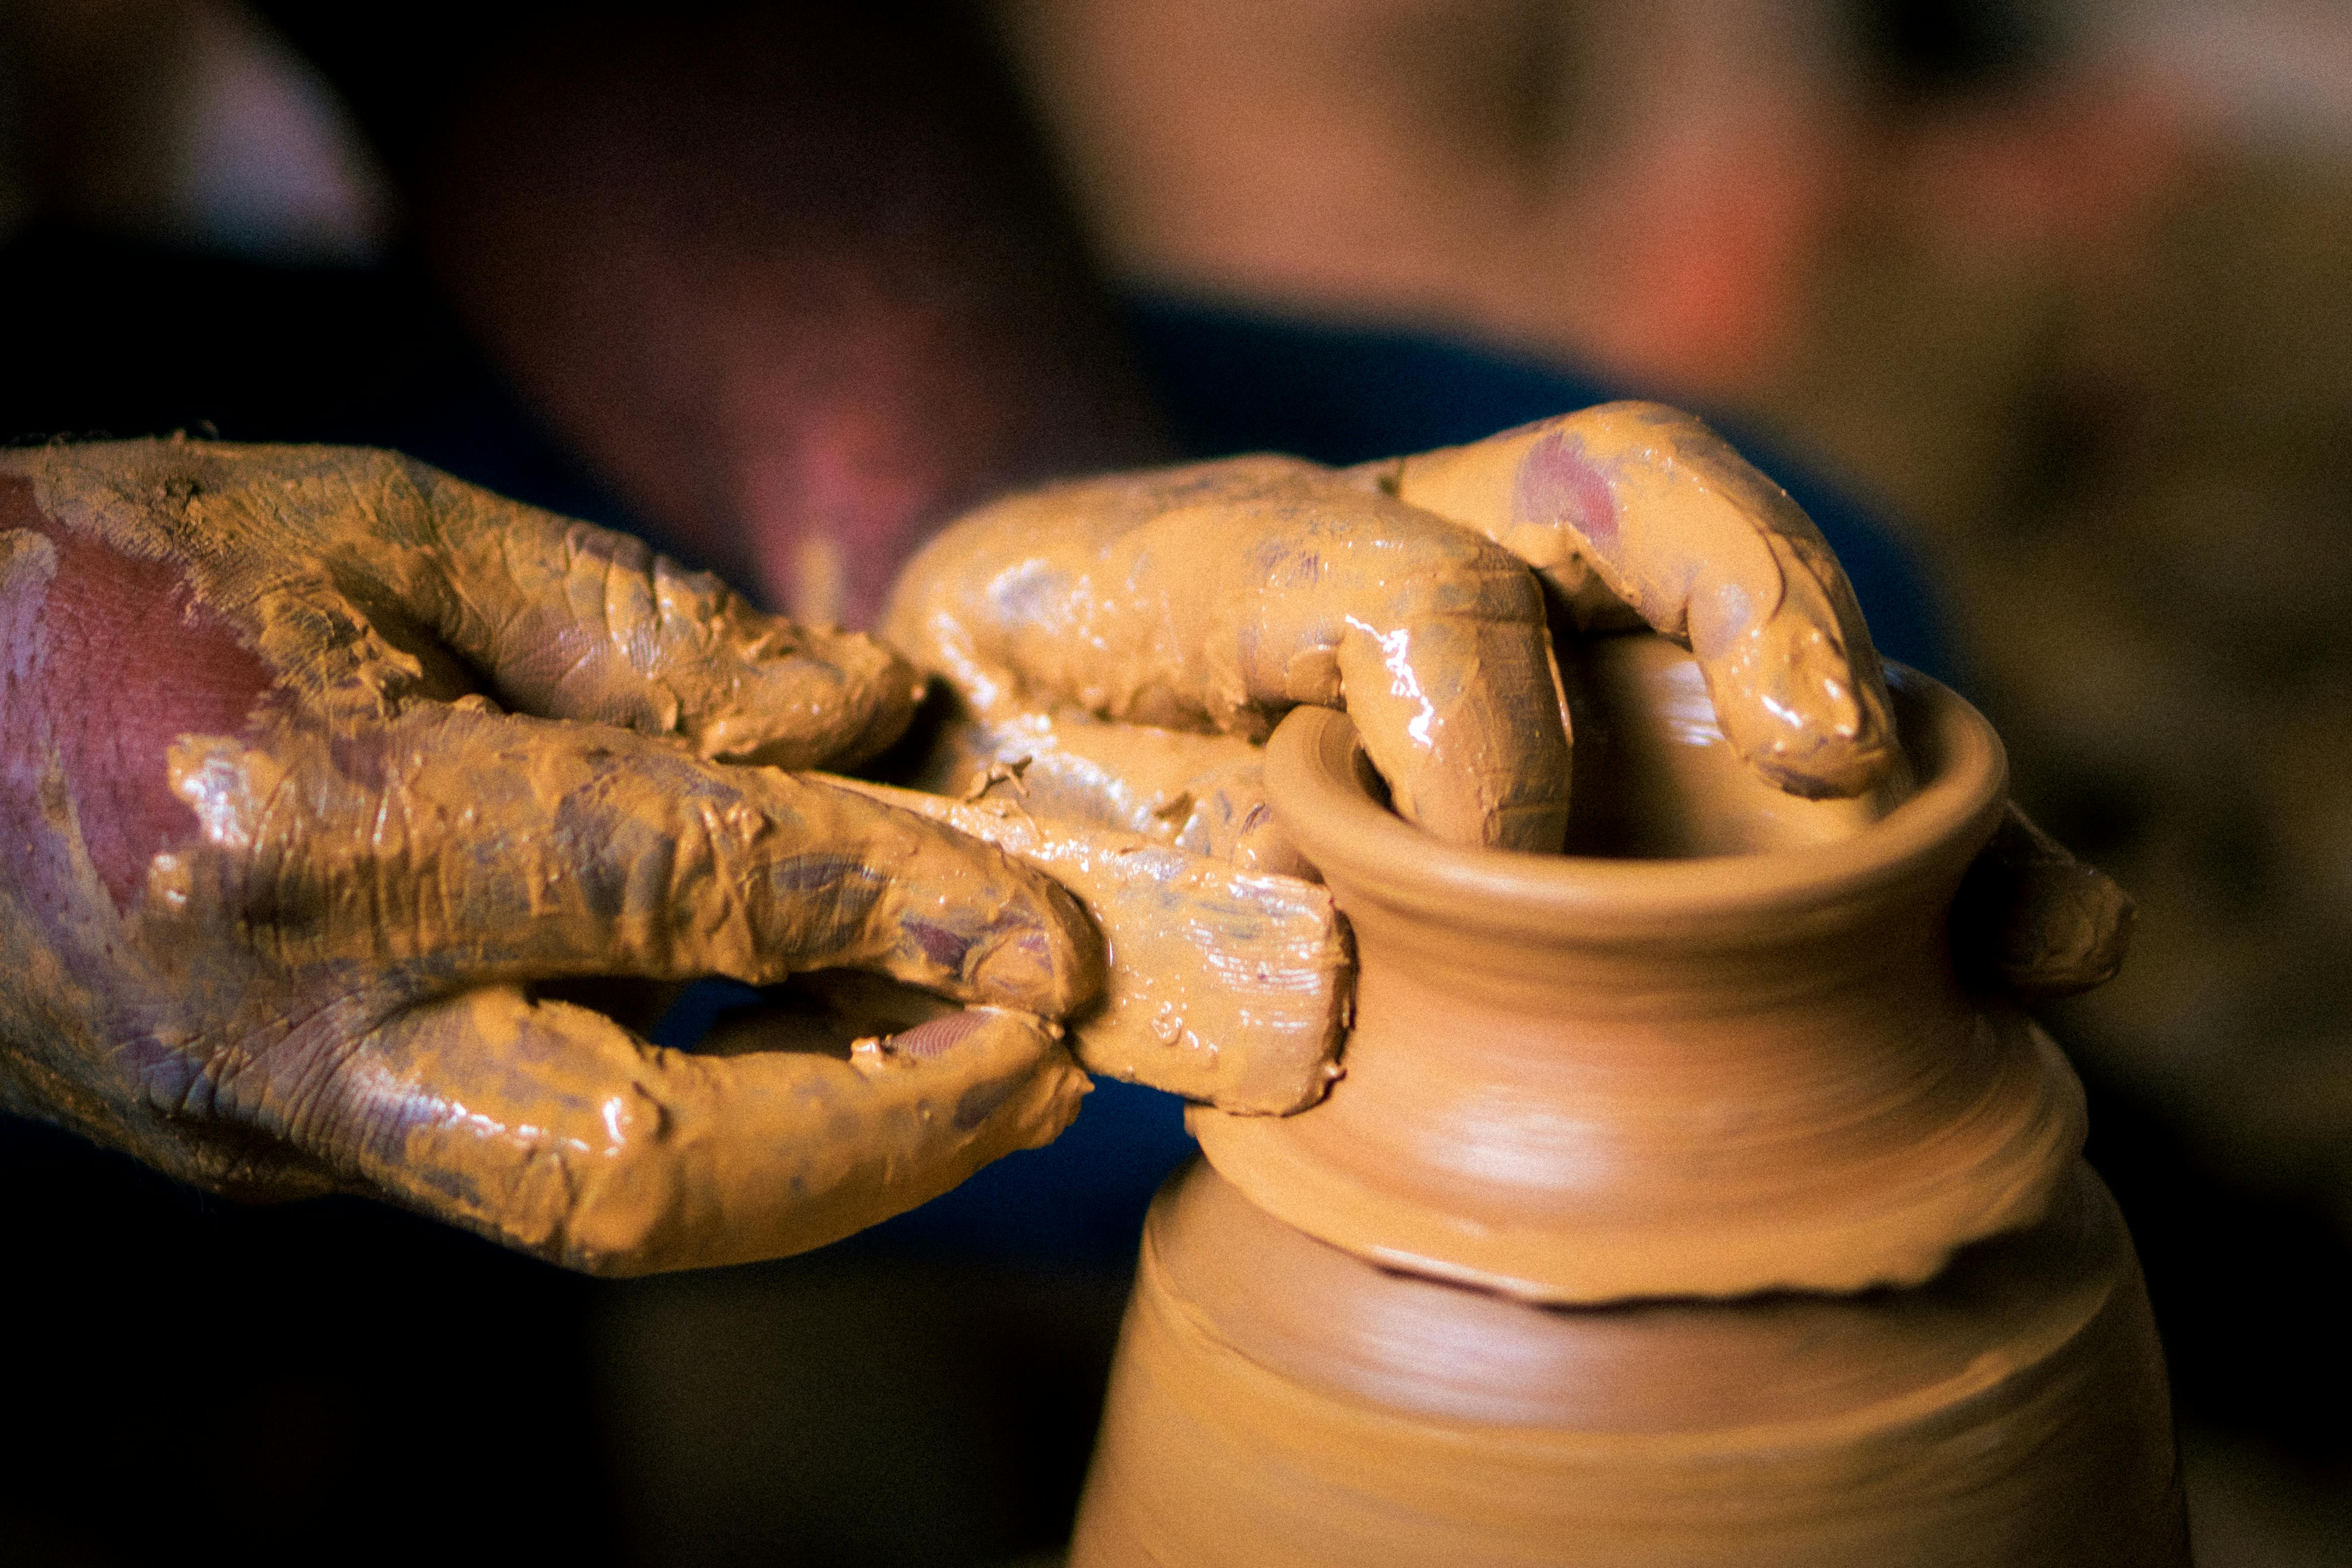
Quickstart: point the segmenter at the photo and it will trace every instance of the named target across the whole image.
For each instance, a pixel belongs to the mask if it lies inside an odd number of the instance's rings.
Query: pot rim
[[[1342,711],[1303,705],[1286,716],[1269,741],[1264,764],[1268,797],[1303,854],[1339,889],[1411,912],[1443,909],[1446,917],[1492,931],[1592,939],[1637,935],[1646,927],[1754,931],[1759,920],[1875,902],[1874,896],[1932,882],[1939,870],[1956,874],[1991,835],[2007,798],[2006,752],[1990,722],[1956,692],[1915,670],[1890,663],[1886,670],[1899,735],[1920,782],[1916,792],[1877,822],[1840,841],[1798,848],[1673,859],[1623,859],[1463,847],[1444,842],[1402,820],[1372,795],[1358,769],[1369,769],[1355,726]]]

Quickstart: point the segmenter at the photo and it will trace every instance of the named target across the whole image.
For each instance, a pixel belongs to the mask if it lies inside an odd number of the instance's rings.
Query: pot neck
[[[1406,959],[1417,969],[1459,970],[1465,979],[1543,973],[1550,984],[1622,989],[1759,984],[1783,972],[1810,971],[1817,977],[1941,961],[1942,921],[1965,868],[1996,826],[2006,794],[2006,759],[1992,728],[1965,701],[1937,682],[1898,668],[1890,671],[1899,734],[1917,783],[1914,794],[1833,841],[1733,855],[1640,860],[1465,848],[1434,839],[1392,815],[1347,717],[1327,710],[1299,709],[1283,722],[1269,745],[1265,771],[1272,802],[1306,857],[1318,868],[1355,926],[1369,977],[1384,959]]]

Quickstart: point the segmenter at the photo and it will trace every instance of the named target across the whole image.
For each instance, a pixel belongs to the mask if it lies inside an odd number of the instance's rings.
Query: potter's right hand
[[[1626,402],[1600,405],[1461,446],[1368,466],[1366,471],[1398,498],[1487,535],[1537,570],[1579,627],[1633,621],[1685,644],[1696,657],[1725,736],[1748,763],[1784,791],[1810,798],[1865,795],[1889,774],[1898,758],[1883,669],[1852,588],[1823,536],[1790,497],[1696,417],[1659,404]]]
[[[1478,531],[1529,563],[1580,626],[1632,616],[1692,648],[1726,739],[1754,768],[1786,791],[1809,797],[1863,795],[1886,775],[1898,756],[1883,670],[1851,587],[1823,537],[1788,494],[1694,416],[1656,404],[1625,402],[1594,406],[1469,444],[1367,467],[1391,494]],[[2074,994],[2103,984],[2120,967],[2132,927],[2133,904],[2113,880],[2071,856],[2013,805],[1970,871],[1955,922],[1960,966],[1974,983],[2028,1002]]]
[[[1870,793],[1899,763],[1883,670],[1848,581],[1820,532],[1788,495],[1694,416],[1654,404],[1617,403],[1580,410],[1467,445],[1338,471],[1292,458],[1256,457],[1068,484],[995,502],[946,530],[901,574],[885,624],[892,641],[954,685],[981,724],[1026,749],[1044,736],[1024,715],[1067,703],[1113,720],[1260,738],[1286,709],[1307,701],[1348,709],[1403,815],[1457,842],[1557,849],[1568,808],[1568,735],[1538,579],[1578,629],[1643,625],[1691,647],[1727,740],[1777,787],[1811,798]],[[2101,984],[2121,962],[2130,904],[2110,880],[2070,858],[2013,809],[1970,878],[1969,930],[1984,943],[1962,960],[1983,983],[2027,998],[2064,994]],[[1244,748],[1201,757],[1193,791],[1202,848],[1247,845],[1244,865],[1281,867],[1288,851],[1253,838],[1255,771]],[[1118,763],[1083,756],[1076,775],[1118,773]]]
[[[1567,820],[1569,738],[1538,573],[1579,623],[1611,616],[1646,625],[1693,647],[1733,746],[1780,788],[1809,796],[1863,795],[1896,763],[1883,672],[1848,584],[1819,531],[1785,494],[1695,418],[1654,405],[1618,404],[1585,410],[1471,445],[1346,471],[1267,456],[1066,485],[1000,501],[956,523],[907,567],[884,623],[893,642],[954,683],[982,721],[1067,702],[1110,719],[1260,738],[1285,709],[1306,702],[1346,708],[1405,816],[1456,842],[1557,849]]]
[[[1432,831],[1460,842],[1556,849],[1565,830],[1569,772],[1567,718],[1539,586],[1518,559],[1486,540],[1339,471],[1289,458],[1254,457],[1062,485],[995,502],[952,525],[904,569],[885,614],[885,636],[952,684],[982,723],[1062,701],[1114,720],[1263,739],[1284,711],[1301,703],[1346,708],[1401,811]]]
[[[0,1103],[67,1124],[213,1190],[268,1197],[340,1188],[382,1195],[574,1267],[616,1273],[772,1256],[824,1242],[936,1194],[998,1154],[1050,1139],[1073,1115],[1085,1081],[1042,1021],[1086,1004],[1101,982],[1097,940],[1065,893],[993,849],[917,817],[777,769],[843,763],[888,742],[912,708],[914,672],[866,638],[803,633],[618,536],[509,503],[386,453],[138,442],[0,453]],[[537,995],[535,984],[586,976],[774,980],[804,970],[876,970],[974,1005],[841,1058],[784,1050],[703,1057],[653,1048],[602,1014]]]

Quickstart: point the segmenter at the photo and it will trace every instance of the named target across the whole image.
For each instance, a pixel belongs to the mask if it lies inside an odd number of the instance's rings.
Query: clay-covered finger
[[[441,532],[446,592],[436,599],[436,633],[491,679],[499,700],[526,712],[617,724],[647,734],[678,734],[702,757],[796,768],[851,764],[887,746],[905,727],[921,696],[921,682],[904,660],[864,634],[805,627],[760,611],[711,574],[686,570],[632,537],[540,510],[410,464]]]
[[[759,612],[709,574],[684,571],[632,538],[507,500],[394,453],[362,448],[150,441],[46,448],[28,462],[53,512],[139,558],[182,561],[190,598],[229,622],[275,674],[315,705],[360,722],[384,719],[408,700],[481,690],[518,711],[611,723],[646,734],[676,736],[703,757],[795,766],[845,765],[888,744],[905,726],[918,695],[915,673],[900,659],[866,637],[805,629]]]
[[[202,823],[207,849],[161,858],[151,873],[148,901],[163,919],[233,921],[287,963],[348,961],[457,981],[608,974],[677,980],[714,973],[761,984],[819,967],[867,968],[953,997],[1060,1016],[1087,1005],[1102,984],[1099,939],[1069,897],[1045,878],[950,828],[777,770],[717,766],[626,732],[462,707],[424,706],[381,731],[345,737],[288,727],[247,739],[187,736],[172,751],[171,781]]]
[[[1807,796],[1859,795],[1875,785],[1895,764],[1895,748],[1882,668],[1850,586],[1822,535],[1790,498],[1694,416],[1655,404],[1616,403],[1586,409],[1465,446],[1408,458],[1381,471],[1399,499],[1482,531],[1536,566],[1572,607],[1589,613],[1601,597],[1620,600],[1656,631],[1687,641],[1700,663],[1726,733],[1743,757],[1786,790]]]
[[[1210,712],[1228,730],[1250,728],[1302,702],[1342,708],[1351,715],[1400,814],[1440,837],[1460,843],[1538,850],[1557,849],[1565,831],[1570,736],[1540,594],[1522,563],[1469,534],[1441,526],[1380,494],[1336,488],[1321,474],[1292,489],[1165,515],[1139,532],[1141,548],[1174,553],[1190,538],[1217,539],[1219,554],[1240,563],[1192,614],[1198,616]]]
[[[2011,803],[1992,838],[1971,865],[1956,901],[1951,920],[1956,963],[1972,983],[2025,1002],[2077,994],[2104,984],[2118,971],[2126,955],[2136,914],[2136,904],[2111,878],[2076,858]]]
[[[493,984],[430,1000],[400,1013],[276,1109],[289,1135],[357,1185],[568,1267],[601,1274],[632,1274],[778,1257],[820,1246],[929,1200],[1002,1154],[1049,1142],[1074,1118],[1087,1079],[1034,1017],[975,1008],[835,1056],[791,1049],[709,1056],[652,1047],[597,1013],[560,1002],[534,1002],[520,987]]]
[[[1408,595],[1383,617],[1349,616],[1333,651],[1341,706],[1355,718],[1367,752],[1390,786],[1393,805],[1409,820],[1454,842],[1537,851],[1557,850],[1565,833],[1570,793],[1569,730],[1557,667],[1534,616],[1478,602],[1461,608],[1425,606],[1421,595]],[[1476,597],[1468,574],[1445,581],[1433,598]],[[1481,582],[1507,605],[1524,575]],[[1319,637],[1310,634],[1302,642],[1319,652]]]
[[[885,620],[891,639],[952,682],[984,719],[1064,701],[1110,719],[1262,738],[1285,710],[1305,702],[1346,707],[1402,812],[1434,833],[1464,843],[1556,849],[1567,814],[1569,737],[1540,591],[1522,563],[1490,542],[1317,465],[1282,458],[1256,458],[1066,486],[1001,502],[958,523],[908,566]]]

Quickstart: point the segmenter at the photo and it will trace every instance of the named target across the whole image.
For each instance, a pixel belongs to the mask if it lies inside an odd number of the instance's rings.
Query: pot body
[[[1943,688],[1913,676],[1896,687],[1896,715],[1918,788],[1879,817],[1826,841],[1669,859],[1540,856],[1440,845],[1385,811],[1344,716],[1300,709],[1274,737],[1265,765],[1271,800],[1352,925],[1360,976],[1342,1079],[1317,1108],[1282,1119],[1194,1110],[1192,1124],[1217,1170],[1279,1218],[1374,1260],[1540,1301],[1591,1303],[1644,1296],[1730,1297],[1773,1289],[1847,1290],[1926,1280],[1962,1245],[2035,1221],[2071,1167],[2084,1133],[2080,1089],[2061,1056],[2021,1014],[1978,1007],[1954,978],[1945,922],[1956,887],[2004,807],[2007,772],[1998,740],[1975,710]],[[1684,816],[1740,818],[1748,793],[1787,801],[1733,763],[1714,744],[1685,746]],[[1687,671],[1688,657],[1652,638],[1622,656]]]
[[[2074,1165],[2038,1226],[1968,1249],[1933,1283],[1908,1290],[1589,1308],[1546,1307],[1385,1269],[1284,1226],[1199,1163],[1175,1176],[1154,1205],[1071,1559],[1073,1568],[1382,1568],[1386,1565],[1811,1568],[2173,1568],[2188,1559],[2161,1356],[2122,1218],[2088,1167]]]
[[[1722,747],[1686,656],[1654,639],[1612,643],[1596,675],[1633,726],[1614,736],[1579,715],[1578,746],[1616,744],[1597,781],[1645,793],[1576,805],[1587,822],[1633,824],[1628,843],[1547,857],[1445,847],[1390,815],[1344,716],[1303,709],[1284,721],[1265,757],[1269,798],[1354,928],[1360,985],[1343,1076],[1320,1106],[1284,1119],[1192,1112],[1206,1160],[1174,1177],[1153,1207],[1071,1561],[1076,1566],[1565,1565],[2174,1568],[2187,1554],[2162,1358],[2122,1218],[2081,1157],[2081,1089],[2051,1043],[2021,1014],[1981,1006],[1955,980],[1945,923],[1957,884],[2002,811],[2007,780],[2000,742],[1973,710],[1931,681],[1899,678],[1895,710],[1916,787],[1815,813],[1770,792]]]

